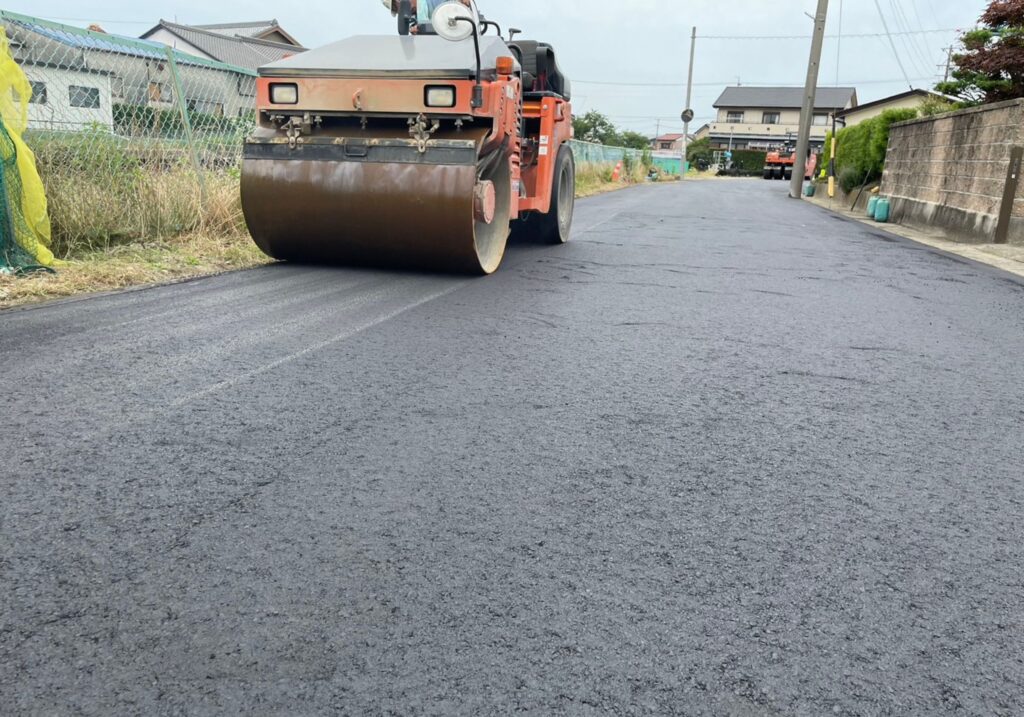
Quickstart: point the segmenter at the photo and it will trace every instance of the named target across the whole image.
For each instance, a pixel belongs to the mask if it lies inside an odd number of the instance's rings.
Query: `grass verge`
[[[256,266],[269,261],[246,234],[234,233],[220,237],[203,232],[166,240],[141,243],[130,243],[86,252],[71,258],[55,274],[35,273],[24,276],[0,276],[0,308],[90,293],[110,291],[141,285],[161,283]]]
[[[636,164],[623,171],[621,178],[617,180],[613,179],[614,175],[615,164],[583,164],[577,165],[576,180],[576,198],[582,198],[619,190],[647,182],[647,171],[641,164]],[[679,179],[670,175],[662,175],[662,181],[673,181]]]

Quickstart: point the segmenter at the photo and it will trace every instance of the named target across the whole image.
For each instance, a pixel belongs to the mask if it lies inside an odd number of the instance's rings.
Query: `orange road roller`
[[[264,66],[257,77],[257,127],[245,143],[242,170],[242,204],[247,225],[257,245],[271,257],[286,261],[377,266],[490,275],[500,266],[511,230],[554,245],[569,240],[574,208],[575,164],[568,140],[572,139],[571,84],[559,69],[553,47],[544,43],[501,38],[501,27],[481,16],[472,0],[382,0],[398,20],[397,36],[357,36]]]

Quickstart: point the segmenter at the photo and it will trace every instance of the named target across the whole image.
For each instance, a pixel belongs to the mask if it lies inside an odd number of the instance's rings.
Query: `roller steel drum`
[[[423,269],[487,275],[497,269],[504,254],[509,231],[511,184],[508,157],[496,155],[482,163],[478,158],[479,138],[433,140],[424,152],[413,140],[393,138],[312,138],[294,147],[280,137],[246,143],[242,174],[242,203],[247,224],[257,245],[271,257],[288,261]],[[479,195],[484,193],[487,206],[481,209]]]

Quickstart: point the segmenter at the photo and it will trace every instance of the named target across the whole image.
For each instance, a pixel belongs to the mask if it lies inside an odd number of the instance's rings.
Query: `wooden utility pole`
[[[790,190],[790,197],[798,199],[802,196],[805,167],[809,152],[810,134],[815,106],[816,92],[827,20],[829,0],[818,0],[814,33],[808,67],[797,148],[797,161],[795,165]]]

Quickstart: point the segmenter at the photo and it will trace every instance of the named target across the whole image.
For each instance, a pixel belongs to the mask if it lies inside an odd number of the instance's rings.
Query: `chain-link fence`
[[[237,181],[243,138],[255,122],[255,72],[182,53],[162,44],[77,28],[0,10],[0,21],[10,40],[12,54],[32,85],[25,139],[36,153],[49,200],[57,253],[118,241],[152,239],[192,231],[206,224],[220,230],[240,228]]]
[[[644,153],[640,150],[609,146],[573,139],[570,143],[577,163],[583,164],[587,163],[596,164],[615,164],[623,160],[627,157],[640,163]]]

